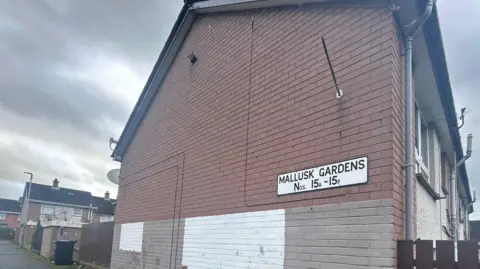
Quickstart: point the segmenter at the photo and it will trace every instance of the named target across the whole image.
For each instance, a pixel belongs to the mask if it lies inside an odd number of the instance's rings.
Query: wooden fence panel
[[[478,243],[475,241],[458,241],[458,269],[478,269],[479,267],[478,254]]]
[[[419,240],[414,243],[412,240],[399,240],[397,243],[397,268],[400,269],[456,269],[480,269],[479,256],[479,242],[475,240],[473,241],[458,241],[456,250],[453,241],[440,240],[436,241],[436,254],[433,247],[435,241],[427,240]]]
[[[397,261],[398,269],[413,269],[414,267],[413,245],[413,241],[409,240],[404,240],[406,241],[397,241]]]
[[[436,243],[437,252],[436,259],[436,265],[437,269],[454,269],[455,267],[455,256],[454,243],[453,241],[439,240]]]
[[[80,249],[80,261],[88,263],[93,264],[109,267],[110,265],[113,238],[114,226],[114,222],[105,222],[103,223],[87,224],[82,226],[82,235]]]
[[[417,241],[416,246],[416,259],[415,263],[416,265],[416,269],[433,269],[434,254],[433,247],[433,241],[429,240],[420,240],[422,241]]]

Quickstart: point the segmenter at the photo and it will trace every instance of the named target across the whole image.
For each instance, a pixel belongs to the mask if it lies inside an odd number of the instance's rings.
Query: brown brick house
[[[20,202],[17,200],[4,199],[0,199],[0,226],[5,226],[12,229],[16,229],[20,227],[20,214],[21,210],[20,206]]]
[[[21,205],[22,210],[21,215],[24,224],[36,225],[39,220],[42,224],[54,222],[64,222],[80,226],[87,223],[95,223],[114,220],[114,204],[116,200],[110,199],[108,191],[105,193],[105,197],[99,197],[93,196],[90,192],[60,187],[58,179],[55,179],[52,185],[46,185],[34,183],[31,184],[30,199],[27,198],[29,193],[30,183],[26,183],[24,188],[23,197]],[[25,206],[28,202],[28,208]]]
[[[122,162],[111,268],[161,267],[170,268],[332,268],[340,264],[346,268],[390,268],[394,266],[395,240],[405,237],[404,172],[404,100],[401,26],[415,18],[423,9],[426,1],[402,1],[400,12],[393,12],[389,1],[301,1],[239,1],[216,0],[185,5],[112,155],[114,159]],[[415,121],[416,129],[415,166],[419,184],[415,184],[415,234],[424,239],[447,239],[455,232],[463,236],[466,205],[472,200],[464,165],[459,170],[458,207],[465,215],[454,232],[448,222],[448,201],[439,198],[453,193],[447,185],[449,164],[462,157],[462,148],[435,9],[414,42]],[[326,41],[331,61],[343,96],[338,99],[322,44],[322,36]],[[335,175],[342,181],[331,181]]]

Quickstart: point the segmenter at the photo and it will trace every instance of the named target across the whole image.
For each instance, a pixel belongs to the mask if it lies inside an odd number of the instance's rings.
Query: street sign
[[[362,157],[356,159],[348,160],[308,169],[279,175],[277,181],[277,194],[282,195],[312,191],[349,186],[352,185],[363,184],[368,182],[368,157]]]

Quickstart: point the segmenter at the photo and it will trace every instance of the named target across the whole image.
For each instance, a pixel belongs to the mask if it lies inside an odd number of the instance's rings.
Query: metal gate
[[[40,252],[42,243],[43,235],[43,228],[40,223],[40,221],[38,221],[34,237],[33,237],[31,249],[36,251]]]

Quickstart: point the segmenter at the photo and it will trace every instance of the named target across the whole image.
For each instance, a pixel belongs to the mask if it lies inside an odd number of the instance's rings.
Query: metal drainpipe
[[[473,193],[473,197],[472,202],[468,203],[467,207],[465,209],[465,214],[466,230],[467,238],[466,236],[465,240],[470,240],[470,230],[469,219],[469,215],[468,211],[471,206],[476,202],[476,192],[474,189]]]
[[[406,101],[405,118],[406,130],[405,134],[406,148],[406,157],[405,163],[406,182],[405,184],[406,190],[406,240],[413,240],[413,164],[413,154],[412,150],[413,146],[412,133],[413,133],[412,126],[412,118],[413,114],[412,103],[412,95],[413,95],[411,83],[412,71],[412,37],[407,37],[405,41],[405,76],[406,90],[405,95]]]
[[[456,170],[457,166],[456,157],[456,153],[455,151],[453,152],[454,156],[454,162],[452,166],[450,185],[450,193],[451,197],[450,201],[451,217],[450,219],[451,223],[451,233],[453,241],[457,242],[456,223]]]
[[[413,228],[414,224],[413,219],[413,165],[414,167],[413,158],[413,138],[412,140],[413,130],[412,120],[413,114],[413,109],[412,70],[412,47],[413,37],[418,30],[428,18],[433,10],[433,5],[437,2],[433,0],[429,0],[426,5],[424,12],[420,17],[403,27],[404,34],[405,60],[405,96],[406,100],[405,117],[405,144],[406,150],[405,165],[406,181],[405,186],[406,190],[405,194],[406,218],[406,240],[413,240],[414,238]]]
[[[451,172],[450,190],[451,200],[451,225],[453,241],[458,241],[457,232],[456,222],[457,216],[456,212],[457,208],[456,205],[457,185],[456,176],[457,172],[457,168],[464,164],[465,161],[471,157],[472,151],[472,147],[473,137],[470,133],[467,138],[467,148],[466,155],[460,160],[456,163],[456,152],[454,152],[454,161],[453,168]]]

